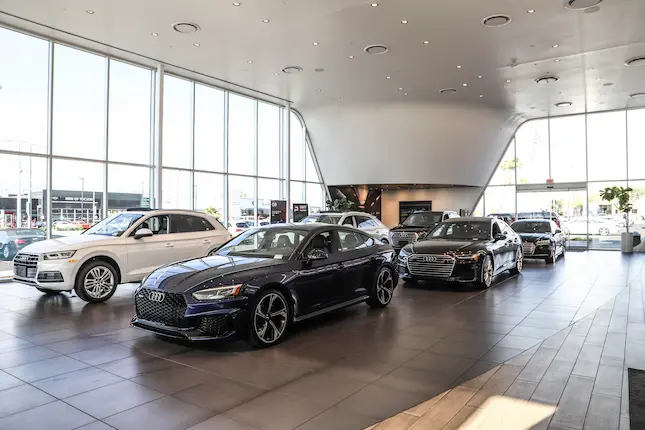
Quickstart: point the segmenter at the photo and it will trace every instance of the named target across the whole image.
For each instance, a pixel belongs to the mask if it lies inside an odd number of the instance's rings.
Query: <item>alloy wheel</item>
[[[116,285],[114,275],[110,269],[104,266],[95,266],[86,275],[83,282],[86,293],[94,299],[101,299],[109,295]]]
[[[521,271],[523,267],[523,255],[522,251],[518,248],[516,258],[516,269],[518,273],[521,272]]]
[[[273,343],[280,339],[286,329],[288,318],[288,309],[287,304],[281,296],[272,292],[263,296],[256,306],[254,316],[254,329],[257,336],[261,341],[267,344]]]
[[[394,282],[392,274],[389,269],[384,269],[379,273],[376,286],[377,290],[377,298],[381,304],[388,304],[391,299],[393,295],[394,286]]]
[[[4,246],[2,252],[3,250],[3,257],[4,259],[8,259],[10,254],[9,248],[8,244],[7,246]]]
[[[482,268],[482,280],[486,287],[488,287],[492,284],[493,272],[492,260],[488,255],[484,260]]]

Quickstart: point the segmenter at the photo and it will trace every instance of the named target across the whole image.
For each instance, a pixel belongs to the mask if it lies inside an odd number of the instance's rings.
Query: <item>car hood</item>
[[[22,252],[39,254],[44,253],[61,251],[76,250],[99,245],[99,246],[111,244],[119,241],[119,237],[110,236],[81,234],[79,235],[64,237],[60,237],[31,244],[24,248],[23,248]]]
[[[472,253],[486,249],[486,241],[460,241],[440,239],[430,239],[418,241],[411,245],[408,245],[407,250],[411,249],[412,253],[431,254],[442,254],[451,252],[464,253]]]
[[[149,275],[141,286],[146,288],[155,289],[169,292],[182,293],[195,291],[201,289],[200,285],[207,281],[213,281],[209,287],[242,283],[260,274],[268,268],[285,263],[285,260],[268,258],[233,256],[217,256],[212,256],[175,263],[159,268]]]
[[[520,236],[523,242],[535,242],[539,240],[547,240],[552,238],[552,235],[549,233],[519,233]]]
[[[391,229],[392,232],[425,232],[433,229],[436,225],[435,223],[434,225],[430,226],[409,226],[399,225]]]

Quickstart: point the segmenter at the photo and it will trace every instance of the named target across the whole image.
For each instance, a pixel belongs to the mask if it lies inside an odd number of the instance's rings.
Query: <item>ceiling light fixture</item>
[[[399,91],[402,91],[404,89],[401,87],[400,86]]]
[[[156,37],[157,35],[158,37],[158,33],[153,32],[152,34],[151,32],[151,35]]]
[[[268,23],[271,21],[268,19],[263,19],[262,22],[264,23]]]
[[[510,23],[512,19],[509,15],[499,14],[496,15],[488,16],[481,21],[484,26],[491,27],[500,27],[506,25]]]
[[[572,102],[560,102],[555,104],[556,107],[568,107],[572,105]]]
[[[188,22],[180,22],[176,23],[174,23],[171,27],[177,32],[184,34],[197,33],[200,29],[200,28],[197,24]]]
[[[469,85],[467,83],[463,83],[462,86],[466,87]]]
[[[302,67],[296,66],[287,66],[281,70],[285,73],[288,74],[294,74],[299,73],[303,71]]]
[[[637,92],[639,93],[634,93],[629,95],[629,98],[634,99],[639,98],[637,99],[644,98],[645,98],[645,92]]]
[[[239,2],[233,2],[233,6],[237,7],[241,6],[241,3]]]
[[[545,84],[554,83],[558,81],[559,79],[558,77],[549,75],[545,75],[547,76],[543,76],[536,79],[535,82],[539,84]]]
[[[507,83],[511,83],[512,81],[509,79],[506,80]]]
[[[555,44],[551,46],[554,48],[558,48],[559,46],[559,44]]]
[[[625,65],[628,66],[641,66],[645,65],[645,56],[638,56],[625,61]]]
[[[480,75],[478,75],[478,79],[482,79],[483,77]]]
[[[372,3],[371,6],[373,7],[377,7],[378,5],[378,3]]]
[[[583,10],[592,7],[594,7],[601,3],[604,0],[566,0],[565,5],[566,8],[574,10]]]
[[[353,55],[349,55],[348,58],[350,59],[354,59],[354,56]]]
[[[380,45],[376,44],[377,45],[369,45],[364,48],[364,51],[370,54],[384,54],[388,52],[389,48],[384,45]]]
[[[605,87],[607,87],[615,85],[611,82],[607,82],[602,85]]]
[[[92,15],[95,13],[93,10],[86,10],[86,13]]]
[[[429,42],[431,41],[426,40],[422,43],[427,44],[431,43]]]
[[[520,92],[518,91],[513,92],[516,94],[520,94]]]
[[[194,43],[193,45],[196,47],[200,47],[200,43]]]
[[[408,24],[408,21],[407,20],[403,20],[402,19],[401,24]]]
[[[527,13],[531,14],[535,12],[535,9],[530,9],[526,11],[528,12]]]
[[[391,79],[391,76],[387,76],[386,79]]]
[[[457,92],[458,90],[454,88],[446,88],[439,90],[439,93],[444,94],[453,94]]]
[[[313,42],[312,45],[314,46],[318,46],[319,44],[319,42]]]
[[[404,96],[407,96],[408,94],[409,93],[404,93]]]
[[[554,62],[558,63],[562,60],[559,59],[555,59]]]
[[[248,60],[247,63],[249,64],[253,64],[253,60]]]
[[[456,67],[457,69],[461,69],[463,67],[461,65],[457,65]]]
[[[482,94],[480,94],[479,97],[482,98],[485,96]]]
[[[279,76],[279,73],[274,73],[274,76]]]
[[[321,92],[322,90],[321,89],[317,89],[317,92]]]

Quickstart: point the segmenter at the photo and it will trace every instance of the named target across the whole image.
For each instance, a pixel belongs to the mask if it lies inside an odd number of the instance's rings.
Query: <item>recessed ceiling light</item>
[[[294,74],[302,72],[303,70],[301,67],[297,66],[288,66],[284,68],[283,67],[282,71],[287,74]]]
[[[639,93],[634,93],[629,95],[629,98],[635,99],[636,98],[640,99],[641,98],[645,98],[645,92],[637,92]]]
[[[200,45],[200,43],[195,43],[193,44],[195,47],[199,47]]]
[[[645,65],[645,56],[638,56],[640,57],[635,57],[628,60],[625,63],[626,66],[641,66]]]
[[[391,76],[387,76],[386,79],[391,79]]]
[[[389,48],[384,45],[380,45],[376,44],[378,45],[369,45],[364,48],[364,51],[370,54],[383,54],[388,52]]]
[[[408,94],[409,93],[404,93],[404,96],[407,96]]]
[[[560,79],[558,77],[549,75],[545,75],[547,76],[543,76],[536,79],[535,82],[539,84],[547,84],[556,82]]]
[[[559,46],[559,44],[555,44],[551,46],[554,48],[558,48]]]
[[[248,60],[247,63],[249,64],[253,64],[253,60]]]
[[[399,91],[402,91],[404,89],[401,87],[400,86]]]
[[[458,90],[454,88],[445,88],[438,91],[442,94],[453,94],[457,92]]]
[[[312,45],[314,46],[318,46],[319,44],[319,42],[313,42]]]
[[[233,6],[239,7],[240,5],[241,7],[241,3],[239,2],[233,2]]]
[[[378,3],[371,3],[372,8],[373,7],[377,7],[378,5]]]
[[[530,9],[526,11],[528,12],[527,13],[531,14],[535,12],[535,9]]]
[[[460,69],[463,67],[461,65],[457,65],[456,68]]]
[[[463,83],[462,86],[466,87],[469,85],[467,83]]]
[[[93,10],[86,10],[86,13],[92,15],[95,13]]]
[[[511,83],[511,80],[509,79],[506,80],[507,83]]]
[[[340,99],[344,99],[344,96],[340,96]]]
[[[568,107],[572,105],[572,102],[560,102],[555,104],[556,107]]]
[[[611,82],[607,82],[602,85],[606,87],[607,87],[615,85]]]
[[[480,75],[478,75],[478,79],[482,79],[483,77]]]
[[[158,33],[153,32],[152,34],[151,32],[151,35],[156,37],[157,35],[158,37]]]
[[[479,97],[482,98],[485,96],[482,94],[480,94]]]
[[[354,56],[353,55],[349,55],[348,58],[350,59],[354,59]]]
[[[425,44],[429,44],[430,42],[431,41],[426,40],[422,42]]]
[[[262,22],[264,23],[268,23],[271,21],[268,19],[263,19]]]
[[[195,33],[199,31],[201,29],[200,28],[197,24],[188,22],[179,22],[173,24],[172,27],[174,30],[180,33],[185,34]]]
[[[401,23],[404,24],[408,24],[408,21],[406,20],[402,20]]]
[[[500,14],[489,16],[481,21],[484,26],[491,27],[500,27],[506,25],[511,22],[511,17],[508,15]]]
[[[596,6],[604,0],[566,0],[565,7],[576,10],[581,10]]]
[[[555,59],[554,62],[558,63],[562,60],[559,59]]]
[[[315,90],[318,92],[319,92],[323,91],[320,89]]]

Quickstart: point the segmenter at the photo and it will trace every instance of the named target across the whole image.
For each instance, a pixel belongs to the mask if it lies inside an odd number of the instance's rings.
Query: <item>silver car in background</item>
[[[373,215],[363,212],[353,211],[351,212],[323,212],[312,214],[300,221],[301,224],[315,223],[313,222],[330,224],[347,225],[357,228],[366,232],[385,243],[390,243],[389,230],[380,220]]]

